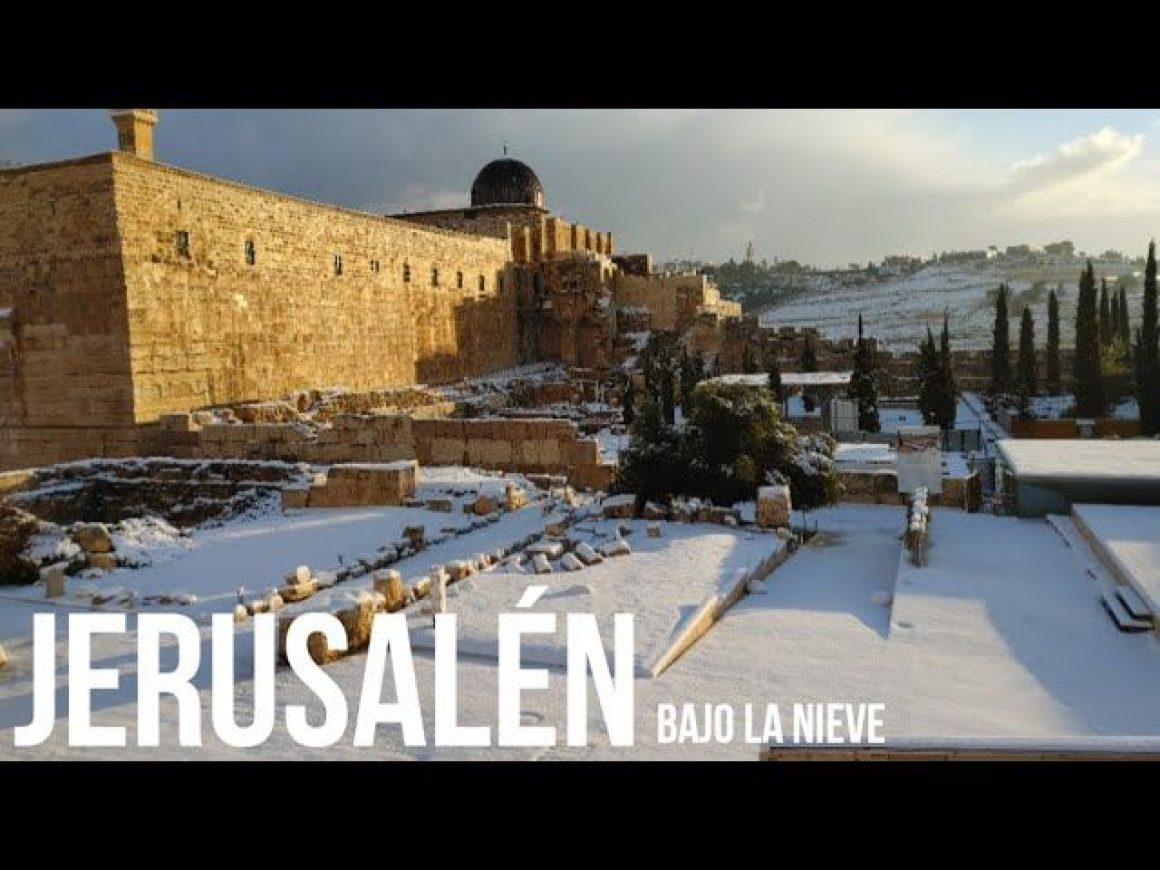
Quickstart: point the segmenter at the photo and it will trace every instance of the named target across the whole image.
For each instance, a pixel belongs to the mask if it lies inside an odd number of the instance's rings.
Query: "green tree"
[[[665,366],[660,373],[660,395],[662,412],[665,422],[670,426],[675,423],[675,395],[674,374],[671,366]]]
[[[767,364],[766,368],[768,373],[768,387],[778,403],[779,407],[784,400],[784,395],[776,345],[772,345],[768,352]]]
[[[1082,417],[1099,417],[1105,412],[1105,405],[1101,370],[1097,295],[1093,268],[1090,259],[1080,279],[1076,318],[1076,335],[1073,377],[1073,387],[1076,415]]]
[[[757,373],[758,369],[757,359],[752,343],[747,343],[743,351],[742,368],[744,374],[752,374]]]
[[[915,374],[919,390],[918,404],[925,423],[932,424],[936,422],[940,413],[938,399],[939,353],[932,333],[928,325],[925,341],[920,345]]]
[[[991,380],[990,389],[993,394],[1002,394],[1010,392],[1011,384],[1008,312],[1008,287],[1002,283],[997,294],[993,338],[991,364]]]
[[[1110,338],[1109,343],[1118,343],[1121,337],[1120,324],[1120,291],[1117,289],[1112,291],[1110,298]]]
[[[1127,296],[1127,288],[1121,287],[1119,293],[1118,305],[1119,311],[1119,334],[1125,346],[1129,346],[1131,334]]]
[[[622,396],[623,410],[623,421],[626,426],[631,426],[636,418],[635,407],[635,391],[634,380],[631,374],[627,376]]]
[[[805,336],[804,343],[800,358],[800,367],[803,372],[816,372],[818,369],[818,362],[815,350],[813,346],[812,337],[808,332]]]
[[[1149,243],[1144,282],[1143,308],[1140,328],[1137,334],[1135,354],[1135,381],[1142,428],[1145,434],[1155,434],[1160,428],[1160,349],[1158,329],[1157,294],[1157,270],[1155,254],[1155,241]]]
[[[1053,290],[1049,295],[1047,312],[1048,316],[1046,348],[1046,387],[1049,394],[1058,394],[1061,388],[1059,306],[1057,293]]]
[[[858,425],[860,430],[868,432],[878,432],[881,428],[878,411],[878,398],[874,364],[869,345],[863,338],[863,319],[859,313],[858,322],[858,335],[855,353],[854,366],[848,392],[849,398],[856,401],[858,405]]]
[[[1099,340],[1101,345],[1106,345],[1110,343],[1113,337],[1111,322],[1110,305],[1106,278],[1101,278],[1101,287],[1099,299]]]
[[[953,429],[956,421],[959,392],[955,375],[950,345],[949,314],[944,311],[944,318],[940,341],[937,372],[935,382],[935,416],[937,424],[944,429]]]
[[[680,378],[681,406],[683,414],[687,417],[691,413],[692,403],[692,395],[695,388],[704,378],[704,362],[699,354],[689,354],[683,350],[680,361]]]
[[[1034,322],[1029,305],[1025,306],[1021,317],[1017,369],[1018,390],[1022,405],[1025,411],[1029,403],[1029,399],[1037,393],[1038,383],[1034,342]]]

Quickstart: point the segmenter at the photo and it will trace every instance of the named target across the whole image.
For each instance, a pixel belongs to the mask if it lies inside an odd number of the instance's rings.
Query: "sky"
[[[465,205],[475,172],[508,144],[510,155],[531,165],[544,184],[547,207],[567,219],[614,233],[616,250],[651,252],[656,259],[739,260],[752,240],[757,260],[794,259],[826,268],[888,256],[1072,239],[1081,250],[1097,253],[1109,248],[1140,256],[1160,225],[1160,110],[249,110],[162,110],[155,138],[158,161],[347,207],[385,213]],[[34,163],[111,150],[115,145],[115,131],[105,110],[0,110],[0,161]]]

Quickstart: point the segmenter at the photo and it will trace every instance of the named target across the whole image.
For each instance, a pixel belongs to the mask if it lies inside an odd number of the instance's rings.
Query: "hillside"
[[[1012,335],[1016,335],[1023,306],[1030,305],[1035,320],[1037,345],[1045,341],[1048,291],[1062,283],[1061,312],[1061,343],[1065,348],[1074,344],[1074,318],[1080,264],[1000,264],[993,262],[972,264],[930,264],[906,275],[874,277],[864,272],[803,273],[784,302],[776,302],[760,311],[761,323],[767,327],[816,326],[828,337],[854,337],[859,313],[863,315],[867,333],[892,350],[912,350],[921,339],[928,324],[937,334],[945,308],[950,313],[953,347],[967,349],[989,348],[994,315],[993,300],[999,282],[1007,282],[1013,293],[1010,309]],[[1110,285],[1123,274],[1127,277],[1129,314],[1133,330],[1139,323],[1143,282],[1138,268],[1128,263],[1096,261],[1096,278],[1106,276]]]

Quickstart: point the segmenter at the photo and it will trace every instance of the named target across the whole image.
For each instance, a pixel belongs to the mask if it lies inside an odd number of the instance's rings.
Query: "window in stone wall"
[[[256,251],[254,242],[251,240],[246,240],[244,245],[245,261],[247,265],[254,266],[256,262]]]
[[[437,267],[432,267],[431,274],[431,285],[435,287],[439,287],[439,273]]]
[[[502,274],[497,278],[497,289],[500,294],[504,291],[504,278]]]
[[[370,270],[374,273],[378,273],[380,270],[380,264],[378,260],[372,259],[370,262]]]
[[[403,268],[403,279],[404,283],[410,283],[411,279],[411,270],[409,264],[404,263]]]
[[[333,266],[335,275],[341,275],[343,272],[343,263],[341,254],[335,253],[333,256]]]
[[[175,240],[177,253],[181,256],[186,257],[190,257],[190,243],[189,232],[184,230],[177,231]]]
[[[456,283],[457,289],[463,289],[464,285],[464,276],[462,271],[457,271],[456,276]]]
[[[486,286],[485,276],[481,275],[480,274],[478,282],[479,292],[485,292]]]

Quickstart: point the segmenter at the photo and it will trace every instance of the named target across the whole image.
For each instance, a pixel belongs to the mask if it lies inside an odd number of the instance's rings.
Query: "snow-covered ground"
[[[945,310],[950,314],[953,348],[982,349],[990,346],[994,312],[991,295],[1004,280],[1014,292],[1011,304],[1012,330],[1018,330],[1018,319],[1025,304],[1030,306],[1040,336],[1046,334],[1048,290],[1063,282],[1064,292],[1060,303],[1061,343],[1066,347],[1073,345],[1075,306],[1081,265],[1039,268],[978,263],[929,265],[909,275],[889,277],[874,283],[853,283],[846,285],[832,275],[816,276],[813,288],[761,313],[762,324],[773,326],[817,327],[829,338],[855,338],[859,312],[864,316],[865,333],[894,350],[913,350],[923,338],[928,324],[937,336]],[[1139,280],[1127,296],[1131,316],[1137,319],[1142,297]],[[1133,268],[1125,264],[1097,264],[1097,277],[1107,274],[1109,278]],[[1032,292],[1035,281],[1047,281],[1042,292]]]
[[[1077,523],[1082,523],[1097,539],[1104,554],[1119,575],[1133,586],[1155,612],[1160,612],[1160,507],[1082,504],[1075,504],[1071,512]]]
[[[588,747],[438,749],[433,746],[433,660],[427,650],[416,649],[415,662],[427,747],[405,747],[396,726],[380,726],[373,750],[352,745],[353,721],[341,741],[325,749],[305,749],[290,739],[284,725],[284,705],[304,703],[317,723],[321,705],[289,669],[276,672],[277,720],[273,737],[256,749],[234,750],[219,743],[211,728],[209,664],[194,679],[202,701],[204,747],[183,749],[177,745],[175,704],[162,700],[161,750],[134,746],[137,692],[134,636],[97,636],[93,665],[121,669],[119,688],[94,693],[95,722],[129,727],[130,745],[125,749],[69,749],[63,720],[46,745],[26,751],[13,748],[10,728],[31,721],[30,618],[41,606],[0,597],[0,636],[13,661],[0,672],[0,757],[7,758],[531,758],[755,758],[757,747],[742,742],[660,745],[656,733],[658,703],[720,703],[733,705],[822,701],[884,702],[886,737],[1041,737],[1160,735],[1160,645],[1154,635],[1121,635],[1107,618],[1081,562],[1045,522],[935,508],[928,567],[913,568],[900,561],[901,512],[896,507],[846,505],[809,514],[823,533],[788,559],[755,593],[745,598],[660,677],[635,680],[636,745],[628,749],[609,746],[598,705],[589,705],[590,734]],[[611,612],[623,606],[641,612],[638,658],[644,658],[660,627],[737,565],[744,565],[770,537],[706,526],[664,527],[664,538],[646,539],[633,523],[633,554],[600,568],[549,575],[549,609]],[[262,519],[232,527],[234,555],[240,563],[291,565],[328,553],[321,540],[348,540],[354,548],[372,545],[391,520],[339,511],[284,518],[290,533],[279,535]],[[472,590],[449,599],[467,631],[485,634],[489,611],[512,606],[521,586],[542,583],[542,576],[484,573],[471,578]],[[458,667],[460,724],[497,724],[498,669],[491,659],[461,655]],[[548,689],[523,692],[524,724],[551,724],[562,730],[566,719],[564,674],[550,667]],[[253,706],[251,630],[245,626],[236,633],[237,716],[244,723]],[[358,654],[326,667],[354,709],[361,689],[366,656]],[[196,537],[189,556],[156,566],[169,586],[191,576],[179,568],[200,550]],[[451,540],[482,551],[485,537],[498,533],[499,523]],[[59,720],[68,699],[62,641],[56,677]],[[534,505],[510,518],[542,515]],[[394,698],[392,685],[384,686],[383,699]]]
[[[1048,396],[1036,396],[1031,401],[1031,409],[1036,419],[1060,419],[1074,407],[1074,396],[1070,393]],[[1137,400],[1133,397],[1128,397],[1119,402],[1110,409],[1109,416],[1124,420],[1139,420],[1139,409]]]

